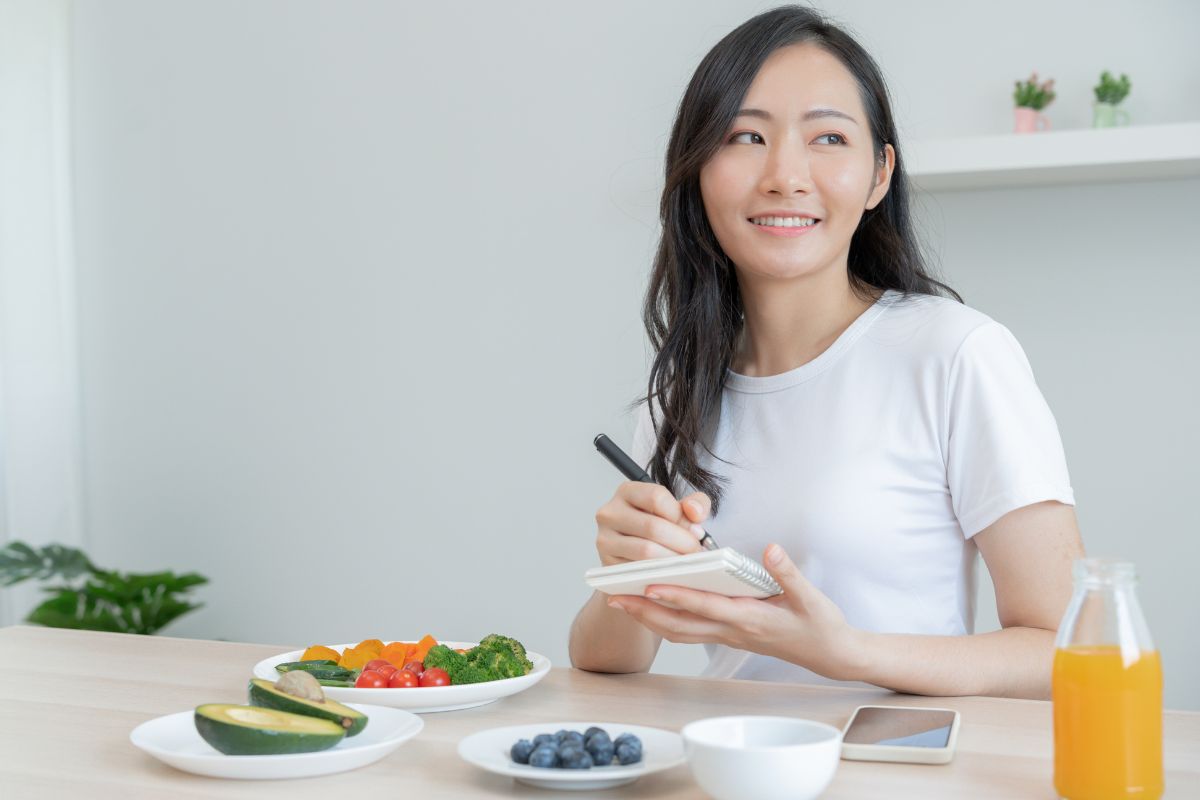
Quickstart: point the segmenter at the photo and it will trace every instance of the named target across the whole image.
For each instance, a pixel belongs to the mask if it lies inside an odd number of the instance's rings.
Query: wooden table
[[[476,709],[424,715],[424,732],[380,762],[351,772],[300,780],[242,781],[205,778],[174,770],[134,748],[128,733],[141,722],[208,702],[245,703],[245,686],[255,662],[296,646],[275,646],[71,631],[17,626],[0,629],[0,710],[0,796],[7,800],[80,797],[161,798],[412,799],[514,797],[580,800],[581,794],[540,790],[474,768],[457,757],[457,741],[473,732],[497,726],[559,720],[595,719],[679,729],[687,722],[710,716],[753,713],[805,717],[841,726],[858,704],[927,705],[931,700],[868,689],[821,687],[652,675],[606,676],[557,667],[532,690]],[[897,765],[843,761],[825,798],[1053,798],[1051,708],[1047,702],[972,697],[936,699],[935,704],[960,710],[962,722],[955,761],[945,766]],[[1200,713],[1173,711],[1164,714],[1167,798],[1200,797]],[[597,795],[604,798],[704,798],[685,765]]]

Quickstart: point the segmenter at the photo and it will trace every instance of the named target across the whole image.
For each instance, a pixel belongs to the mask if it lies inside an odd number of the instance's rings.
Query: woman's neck
[[[768,279],[738,280],[745,317],[743,328],[731,367],[734,372],[752,377],[767,377],[792,370],[818,357],[874,302],[875,296],[863,300],[851,289],[845,270],[826,269],[800,280],[781,281]]]

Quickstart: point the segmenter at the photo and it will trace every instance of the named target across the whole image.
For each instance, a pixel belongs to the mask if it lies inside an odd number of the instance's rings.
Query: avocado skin
[[[346,736],[351,737],[360,733],[367,725],[368,717],[360,712],[334,701],[327,699],[324,704],[319,704],[281,692],[268,680],[256,678],[249,681],[248,692],[250,705],[330,720],[346,729]]]
[[[329,732],[289,732],[225,722],[217,717],[221,710],[230,707],[225,704],[206,704],[196,708],[194,715],[195,726],[203,739],[220,752],[227,755],[269,755],[316,752],[332,748],[344,738],[344,734],[334,726],[329,727]]]

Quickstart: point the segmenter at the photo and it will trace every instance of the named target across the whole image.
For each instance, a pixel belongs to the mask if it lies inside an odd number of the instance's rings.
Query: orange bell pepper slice
[[[413,660],[418,660],[423,661],[431,648],[438,644],[437,640],[427,633],[417,644],[413,656]]]
[[[410,645],[403,642],[393,642],[385,646],[379,653],[379,658],[385,659],[399,669],[407,663],[406,658]]]
[[[338,661],[342,655],[338,651],[326,646],[320,645],[313,645],[305,650],[300,660],[302,661],[315,660],[329,660]]]
[[[368,662],[378,658],[378,653],[365,649],[350,648],[344,652],[338,662],[339,665],[347,669],[362,669]]]
[[[369,650],[374,652],[378,655],[384,649],[384,643],[378,639],[365,639],[353,648],[359,650]]]

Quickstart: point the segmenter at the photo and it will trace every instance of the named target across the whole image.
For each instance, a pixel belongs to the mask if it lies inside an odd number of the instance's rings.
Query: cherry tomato
[[[388,678],[389,676],[398,670],[393,664],[387,663],[372,669]]]
[[[373,670],[364,670],[355,683],[355,688],[388,688],[388,678],[385,676]]]
[[[410,671],[419,676],[425,669],[424,665],[422,661],[412,661],[405,664],[403,668]]]
[[[378,671],[379,668],[383,666],[395,666],[385,659],[375,659],[366,663],[363,668],[365,670]]]
[[[414,688],[419,686],[419,679],[417,675],[406,669],[401,669],[394,672],[390,675],[387,681],[388,688]]]
[[[449,676],[447,672],[439,668],[431,668],[426,670],[420,675],[419,683],[420,687],[447,686],[451,684]]]

